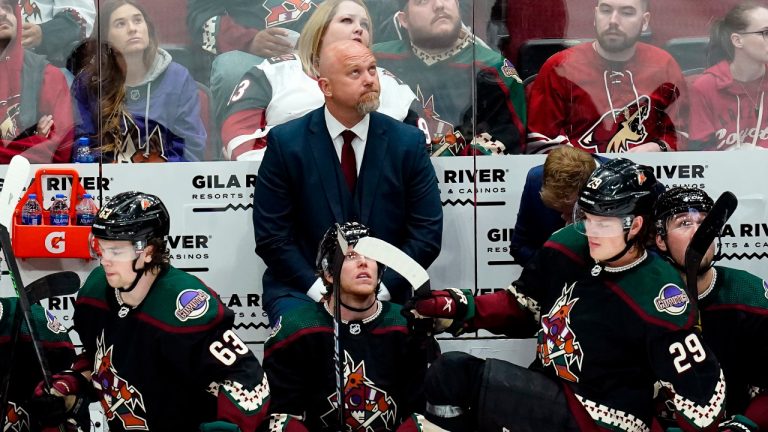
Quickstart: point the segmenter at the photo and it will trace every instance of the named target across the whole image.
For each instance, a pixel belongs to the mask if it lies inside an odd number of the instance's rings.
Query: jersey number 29
[[[674,364],[678,373],[681,373],[687,370],[691,367],[691,358],[694,362],[698,363],[702,362],[706,357],[706,353],[697,335],[692,333],[687,336],[684,340],[684,344],[680,342],[676,342],[670,345],[669,352],[674,355]]]

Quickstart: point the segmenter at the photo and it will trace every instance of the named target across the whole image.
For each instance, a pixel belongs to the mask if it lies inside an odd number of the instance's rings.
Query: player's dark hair
[[[749,25],[749,20],[748,13],[757,8],[766,8],[766,6],[754,0],[745,0],[732,7],[724,16],[713,23],[710,30],[710,39],[708,49],[708,62],[710,66],[715,64],[723,60],[732,61],[735,55],[735,48],[730,36],[734,33],[744,32]]]
[[[153,248],[150,263],[145,263],[144,270],[145,274],[156,270],[161,271],[167,269],[170,265],[170,251],[167,240],[164,238],[159,238],[152,238],[147,241],[147,246],[152,246]]]

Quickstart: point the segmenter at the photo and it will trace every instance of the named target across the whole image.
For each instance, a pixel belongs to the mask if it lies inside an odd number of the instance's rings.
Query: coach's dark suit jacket
[[[314,267],[318,245],[325,231],[335,222],[358,221],[371,228],[373,235],[398,247],[426,268],[434,261],[440,252],[442,233],[442,210],[436,175],[426,151],[424,134],[418,129],[376,112],[371,114],[365,151],[354,194],[350,192],[344,180],[339,161],[325,123],[324,106],[299,118],[275,127],[269,133],[266,153],[259,169],[254,198],[253,219],[257,253],[268,266],[263,278],[263,300],[268,312],[270,303],[282,296],[306,292],[317,278]],[[383,280],[392,295],[392,301],[400,303],[410,297],[410,286],[392,271],[386,271]]]

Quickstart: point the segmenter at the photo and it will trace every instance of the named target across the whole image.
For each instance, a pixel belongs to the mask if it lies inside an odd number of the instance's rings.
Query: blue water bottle
[[[69,225],[69,210],[66,197],[64,194],[56,194],[54,201],[50,208],[49,212],[50,216],[50,225],[59,226],[64,226]]]
[[[90,139],[87,137],[79,137],[76,143],[73,159],[75,163],[91,163],[95,162],[95,158],[90,145]]]
[[[96,215],[97,211],[97,207],[95,203],[92,198],[91,194],[85,193],[76,206],[76,225],[92,225]]]
[[[36,194],[29,194],[27,201],[22,208],[21,224],[26,225],[42,225],[42,210],[40,205],[37,199]]]

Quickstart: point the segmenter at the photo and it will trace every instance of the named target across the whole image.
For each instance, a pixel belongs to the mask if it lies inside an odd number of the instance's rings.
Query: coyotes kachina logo
[[[30,429],[29,417],[26,411],[22,408],[17,406],[14,402],[8,401],[7,408],[5,415],[6,420],[3,432],[20,432],[29,431]]]
[[[537,354],[544,366],[553,366],[557,375],[562,378],[574,382],[580,381],[577,374],[580,370],[583,356],[578,340],[570,327],[570,314],[578,299],[571,299],[575,283],[569,286],[566,284],[563,289],[561,297],[557,300],[547,315],[541,318],[542,328],[538,335]]]
[[[141,393],[124,379],[119,376],[113,361],[113,346],[105,347],[103,331],[101,336],[97,340],[97,347],[92,381],[99,394],[99,399],[103,410],[108,421],[119,420],[122,424],[125,430],[149,430],[145,418],[145,407]]]
[[[648,119],[651,107],[650,97],[644,95],[631,102],[621,109],[607,112],[579,139],[579,144],[586,148],[592,149],[597,152],[616,153],[628,151],[630,145],[636,145],[644,142],[648,135],[644,122]]]
[[[384,390],[377,388],[366,375],[364,360],[356,365],[350,355],[345,350],[344,374],[345,380],[343,405],[345,416],[345,431],[358,431],[371,432],[379,430],[393,430],[396,417],[397,406],[394,401]],[[338,416],[338,409],[339,405],[336,392],[326,398],[331,406],[330,410],[320,417],[326,426],[336,423]]]
[[[17,124],[20,112],[20,108],[18,103],[11,104],[7,101],[0,101],[0,107],[4,104],[10,104],[7,109],[5,118],[0,121],[0,139],[5,140],[11,140],[19,135],[20,131]],[[8,99],[11,100],[18,98],[17,96]]]
[[[265,20],[266,28],[274,27],[299,20],[302,15],[310,10],[316,4],[311,0],[266,0],[262,5],[269,13]]]

